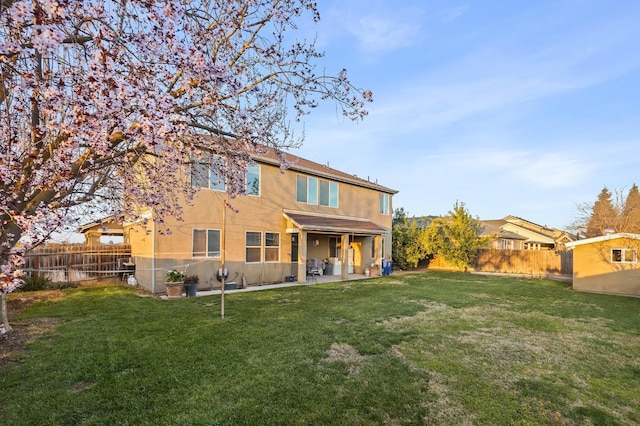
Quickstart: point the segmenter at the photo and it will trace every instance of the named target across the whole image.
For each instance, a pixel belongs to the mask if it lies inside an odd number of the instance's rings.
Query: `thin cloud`
[[[456,20],[460,17],[464,15],[469,9],[469,5],[467,4],[462,5],[447,9],[441,12],[439,15],[441,22],[446,23],[444,24],[450,23]]]
[[[331,29],[324,36],[323,44],[340,40],[340,44],[345,43],[343,36],[347,36],[353,39],[358,50],[366,55],[382,54],[399,49],[403,49],[420,44],[424,21],[424,11],[415,7],[404,7],[398,4],[388,5],[380,1],[370,1],[351,0],[338,2],[323,15],[324,25]]]
[[[401,20],[391,19],[373,15],[369,15],[357,20],[348,27],[349,32],[358,40],[359,49],[367,53],[381,53],[401,48],[408,47],[416,43],[416,38],[418,38],[420,33],[420,26],[408,24]]]

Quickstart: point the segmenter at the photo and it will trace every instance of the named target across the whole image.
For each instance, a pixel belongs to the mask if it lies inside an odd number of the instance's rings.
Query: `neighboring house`
[[[527,239],[527,237],[503,230],[501,227],[506,222],[499,220],[480,220],[481,228],[481,236],[496,236],[491,242],[491,248],[506,250],[521,250],[525,249],[524,243]]]
[[[129,223],[126,227],[136,265],[136,276],[138,283],[153,292],[163,292],[166,271],[174,268],[199,277],[199,288],[220,287],[218,272],[223,260],[228,271],[228,280],[252,285],[293,280],[303,284],[306,280],[307,264],[325,267],[319,272],[345,278],[350,273],[364,274],[366,269],[391,256],[392,197],[398,191],[287,153],[287,160],[291,165],[282,172],[279,157],[271,153],[251,155],[256,164],[248,167],[246,174],[247,194],[229,200],[224,185],[207,163],[192,166],[192,185],[201,187],[191,203],[184,203],[183,221],[166,218],[165,225],[171,230],[170,234],[164,232],[155,224],[153,210],[145,214],[145,222]],[[205,170],[204,178],[193,174]],[[236,211],[225,207],[226,200]]]
[[[99,221],[93,222],[80,226],[77,231],[83,235],[85,239],[85,244],[95,246],[102,244],[109,244],[126,242],[122,222],[113,216],[110,216]]]
[[[574,290],[625,295],[640,296],[640,266],[638,262],[638,253],[640,249],[640,234],[617,233],[566,243],[567,248],[573,249],[573,286]]]
[[[500,220],[481,220],[480,222],[483,228],[482,235],[497,235],[497,239],[492,243],[492,247],[498,249],[529,250],[564,250],[565,244],[573,240],[570,234],[564,231],[539,225],[521,218],[514,216],[508,216]]]

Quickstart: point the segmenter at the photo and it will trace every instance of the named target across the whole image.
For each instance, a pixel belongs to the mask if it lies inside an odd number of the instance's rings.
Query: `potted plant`
[[[166,286],[167,296],[168,299],[181,298],[184,284],[184,274],[183,272],[173,269],[167,272],[165,286]]]
[[[194,297],[196,296],[196,292],[199,281],[199,277],[196,275],[189,275],[191,276],[186,276],[184,279],[184,286],[186,290],[186,293],[187,297]]]

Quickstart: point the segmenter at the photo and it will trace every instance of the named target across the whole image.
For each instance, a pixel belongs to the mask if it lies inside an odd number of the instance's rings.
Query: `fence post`
[[[66,282],[70,282],[71,270],[71,264],[70,260],[71,260],[68,250],[65,254],[66,264]]]
[[[33,270],[32,275],[33,276],[39,275],[39,255],[34,255],[36,256],[33,256],[32,266]]]
[[[98,282],[102,281],[102,253],[100,252],[98,253],[97,254],[97,280]]]

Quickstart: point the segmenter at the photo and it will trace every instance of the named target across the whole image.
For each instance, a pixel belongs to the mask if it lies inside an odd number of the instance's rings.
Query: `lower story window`
[[[194,229],[193,234],[192,253],[193,257],[220,257],[220,230],[200,229]]]
[[[258,232],[248,231],[246,234],[246,241],[245,245],[246,249],[245,258],[246,263],[254,263],[261,262],[262,258],[261,254],[262,252],[262,233]]]
[[[248,231],[245,235],[245,259],[246,263],[272,262],[280,262],[280,234],[275,232],[264,232],[264,240],[263,237],[263,232],[255,231]],[[263,251],[264,253],[264,260],[263,257]]]
[[[280,234],[272,232],[265,232],[265,262],[279,262],[280,246]]]

